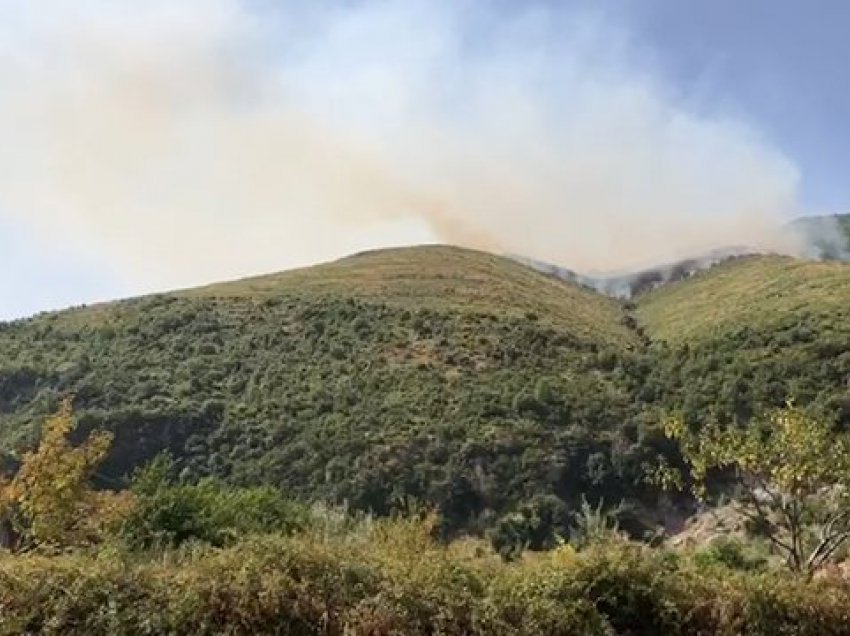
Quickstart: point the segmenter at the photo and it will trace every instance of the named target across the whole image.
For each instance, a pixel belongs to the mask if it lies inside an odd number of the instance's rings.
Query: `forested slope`
[[[807,262],[784,257],[749,257],[730,261],[681,282],[662,287],[639,298],[636,315],[653,343],[648,352],[655,360],[649,388],[661,396],[663,403],[680,405],[692,420],[701,420],[715,411],[722,419],[747,419],[755,412],[770,406],[780,406],[788,399],[825,409],[845,425],[850,424],[850,264],[835,262]]]
[[[411,496],[440,507],[449,530],[480,528],[532,499],[552,495],[575,507],[582,494],[612,502],[623,499],[645,510],[653,508],[658,493],[643,480],[645,465],[672,448],[657,429],[662,414],[681,408],[695,423],[713,415],[742,418],[791,397],[848,421],[847,381],[850,366],[850,266],[761,257],[736,260],[624,303],[542,274],[508,259],[457,248],[431,246],[364,253],[330,264],[263,277],[40,316],[0,326],[0,445],[10,452],[31,444],[36,426],[66,393],[74,393],[81,435],[96,427],[116,432],[114,448],[100,478],[107,484],[120,483],[131,470],[166,448],[176,457],[186,480],[214,474],[239,484],[272,483],[305,498],[347,502],[357,508],[387,512]]]
[[[21,444],[62,395],[73,392],[82,430],[106,428],[116,432],[114,452],[104,472],[113,481],[165,448],[179,458],[187,478],[213,474],[241,483],[272,482],[306,498],[321,497],[384,513],[407,495],[439,504],[452,524],[476,524],[478,515],[508,509],[533,494],[550,493],[575,501],[580,492],[604,491],[610,498],[640,494],[634,483],[650,449],[639,443],[640,411],[634,401],[635,377],[629,369],[640,340],[617,301],[545,276],[506,259],[455,248],[427,247],[369,253],[307,270],[43,316],[2,327],[0,338],[0,426],[7,449]]]

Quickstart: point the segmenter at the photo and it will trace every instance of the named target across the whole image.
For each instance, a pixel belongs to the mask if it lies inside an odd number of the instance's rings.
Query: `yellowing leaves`
[[[691,432],[680,420],[672,419],[664,424],[666,435],[677,441],[689,469],[692,492],[700,499],[707,499],[706,481],[709,471],[723,469],[733,472],[739,489],[738,504],[743,513],[760,527],[768,529],[768,537],[778,549],[787,554],[791,566],[798,570],[811,570],[821,566],[850,538],[850,502],[846,499],[850,490],[850,437],[834,432],[828,422],[813,417],[789,403],[787,408],[773,412],[761,421],[752,423],[747,427],[708,425],[697,433]],[[665,474],[662,466],[660,483],[664,486],[679,485],[684,481]]]
[[[56,415],[46,421],[38,448],[23,455],[21,465],[14,478],[0,481],[0,519],[12,524],[30,544],[59,546],[86,543],[95,538],[129,512],[133,504],[129,495],[94,491],[90,485],[90,479],[111,446],[112,434],[104,432],[94,432],[81,445],[73,446],[67,437],[75,427],[70,400],[65,400]]]

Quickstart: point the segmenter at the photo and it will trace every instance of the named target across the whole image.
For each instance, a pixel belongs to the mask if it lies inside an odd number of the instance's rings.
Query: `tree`
[[[744,428],[709,424],[696,434],[688,429],[681,419],[670,419],[665,426],[666,435],[678,442],[689,473],[686,486],[701,500],[708,500],[707,480],[710,474],[720,471],[730,475],[736,487],[733,493],[734,502],[752,530],[764,535],[786,559],[791,570],[810,574],[827,563],[850,538],[850,437],[834,431],[827,421],[809,415],[789,403],[785,409],[778,410]],[[662,485],[684,487],[686,480],[682,473],[664,464],[656,476]]]
[[[565,534],[568,526],[569,514],[565,503],[554,495],[536,495],[514,512],[507,514],[500,518],[490,533],[491,545],[506,561],[520,556],[524,550],[547,550],[557,545],[561,534]]]
[[[0,525],[4,529],[0,536],[3,547],[15,549],[24,545],[48,545],[61,546],[88,542],[114,521],[124,515],[132,504],[128,496],[105,491],[97,492],[90,487],[90,479],[110,447],[112,434],[104,432],[94,432],[81,445],[73,446],[67,437],[75,427],[70,400],[65,400],[57,413],[46,421],[38,448],[23,455],[19,469],[13,478],[0,480]]]

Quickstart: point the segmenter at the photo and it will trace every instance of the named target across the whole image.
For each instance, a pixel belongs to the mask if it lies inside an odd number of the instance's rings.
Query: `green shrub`
[[[582,495],[581,504],[578,510],[572,514],[572,522],[570,528],[570,539],[574,546],[581,548],[596,544],[602,544],[619,538],[620,534],[617,516],[621,512],[622,506],[612,510],[605,509],[604,502],[600,500],[595,507],[590,504],[586,498]]]
[[[707,545],[693,554],[693,561],[700,567],[722,567],[735,570],[743,570],[747,571],[763,569],[767,564],[766,556],[756,554],[739,540],[734,538],[721,536],[716,538]]]
[[[172,468],[171,460],[162,455],[137,475],[134,484],[135,503],[132,513],[122,526],[121,534],[131,547],[142,548],[177,546],[191,539],[221,547],[249,534],[277,532],[287,534],[304,527],[308,520],[307,508],[285,498],[279,491],[270,487],[236,488],[208,478],[196,484],[175,484],[168,479]]]
[[[203,545],[156,553],[84,552],[53,556],[0,554],[0,634],[111,634],[259,634],[486,635],[506,636],[535,635],[691,634],[816,635],[834,636],[850,634],[850,587],[838,581],[813,581],[786,575],[694,567],[691,560],[671,553],[624,542],[597,543],[578,553],[566,543],[553,551],[532,553],[508,564],[485,549],[443,545],[432,540],[434,519],[371,520],[346,533],[329,536],[309,530],[291,535],[255,536],[221,549]]]
[[[492,546],[503,558],[510,560],[520,555],[524,549],[537,550],[550,549],[556,545],[560,536],[566,532],[569,515],[567,508],[563,501],[553,495],[537,495],[517,510],[500,518],[489,534]]]

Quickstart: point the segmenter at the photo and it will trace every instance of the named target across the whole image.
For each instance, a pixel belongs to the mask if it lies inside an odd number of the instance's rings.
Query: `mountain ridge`
[[[622,299],[628,299],[634,296],[689,277],[698,272],[730,260],[751,256],[766,256],[771,254],[752,248],[731,245],[717,248],[683,258],[660,262],[654,265],[635,268],[629,271],[595,274],[584,273],[565,267],[518,255],[512,257],[520,262],[559,279],[573,282],[607,295]],[[835,261],[850,262],[850,214],[838,214],[797,218],[785,226],[796,234],[802,251],[797,257],[817,261]]]

